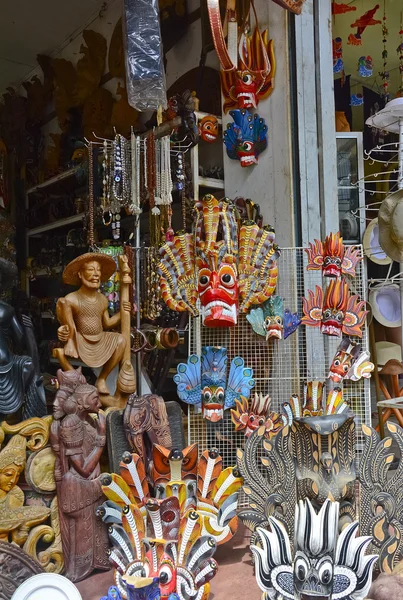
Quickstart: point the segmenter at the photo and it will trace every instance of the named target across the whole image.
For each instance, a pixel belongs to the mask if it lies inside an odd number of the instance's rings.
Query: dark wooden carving
[[[96,516],[96,509],[102,497],[99,460],[106,442],[106,417],[100,409],[100,403],[97,389],[93,386],[86,384],[80,370],[64,372],[58,370],[59,389],[55,397],[54,410],[54,420],[51,427],[51,445],[56,454],[55,475],[59,505],[59,514],[66,571],[65,575],[72,581],[78,581],[86,577],[95,569],[109,569],[107,553],[107,533],[102,523]],[[97,413],[96,420],[90,415]]]
[[[118,472],[120,463],[124,452],[129,452],[133,450],[129,442],[123,424],[123,417],[124,409],[108,411],[107,418],[107,442],[109,465],[112,472]],[[174,401],[170,401],[165,404],[171,434],[172,448],[180,450],[184,449],[186,445],[183,423],[182,419],[183,415],[179,403]]]
[[[132,451],[137,453],[146,464],[151,458],[151,451],[154,443],[172,449],[172,442],[168,418],[164,401],[162,397],[152,394],[147,394],[139,397],[133,393],[129,398],[123,416],[124,428]]]
[[[16,590],[24,581],[33,576],[45,572],[38,563],[16,545],[4,542],[0,542],[0,600],[10,600]]]

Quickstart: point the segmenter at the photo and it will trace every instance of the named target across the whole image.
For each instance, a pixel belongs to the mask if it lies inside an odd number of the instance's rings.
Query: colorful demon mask
[[[236,400],[236,408],[231,410],[231,419],[235,426],[235,431],[244,431],[245,437],[249,437],[255,430],[262,426],[265,426],[265,434],[267,438],[273,437],[281,428],[287,424],[287,420],[285,416],[271,411],[271,397],[260,394],[255,394],[253,399],[249,401],[245,398],[241,396],[241,400]]]
[[[217,140],[219,128],[218,127],[218,121],[216,117],[212,115],[208,115],[204,117],[199,121],[199,134],[201,138],[205,141],[209,143],[213,143]]]
[[[280,521],[273,517],[269,517],[270,531],[257,527],[259,545],[250,546],[256,561],[256,578],[259,588],[265,593],[265,597],[273,599],[297,600],[361,600],[367,596],[372,582],[372,568],[378,556],[364,554],[371,541],[371,537],[356,537],[359,524],[357,521],[346,526],[342,533],[338,536],[339,503],[326,500],[317,514],[309,500],[300,501],[295,513],[295,529],[294,554],[292,554],[290,541],[286,530]]]
[[[237,323],[238,302],[240,312],[245,312],[254,304],[261,304],[273,294],[276,288],[278,273],[277,260],[280,253],[275,243],[275,232],[271,226],[260,227],[253,221],[246,221],[238,228],[237,213],[234,205],[229,200],[225,199],[219,201],[210,194],[195,205],[196,219],[194,234],[180,233],[161,247],[159,269],[161,294],[164,301],[171,310],[180,312],[187,311],[194,316],[199,315],[196,305],[199,296],[203,323],[209,327],[228,327]]]
[[[304,315],[302,319],[302,323],[308,326],[317,327],[321,327],[321,333],[340,337],[343,333],[347,335],[362,337],[362,329],[368,311],[364,310],[365,302],[359,299],[357,295],[350,296],[348,284],[340,279],[330,281],[326,291],[325,297],[323,300],[323,289],[317,285],[315,294],[310,290],[308,290],[308,298],[303,298],[303,309]]]
[[[144,596],[145,600],[176,600],[180,598],[191,600],[207,600],[209,593],[209,582],[217,570],[217,564],[212,558],[217,544],[223,544],[233,537],[238,525],[236,511],[242,480],[233,467],[223,468],[222,459],[215,450],[204,451],[198,461],[198,447],[194,445],[180,452],[170,450],[155,445],[153,452],[154,469],[151,482],[158,499],[152,498],[144,464],[138,455],[125,453],[120,466],[120,474],[104,474],[102,480],[102,488],[107,499],[97,512],[107,525],[111,544],[110,559],[115,569],[115,583],[123,599],[138,598],[130,593],[130,577],[139,577],[147,588],[145,577],[158,580],[158,593],[154,596]]]
[[[247,167],[258,163],[258,156],[267,148],[267,126],[263,118],[256,114],[252,115],[245,109],[237,110],[230,110],[230,114],[235,122],[227,125],[227,129],[224,133],[224,143],[226,147],[229,158],[240,161],[242,167]]]
[[[331,364],[328,376],[334,383],[341,383],[345,378],[353,381],[357,381],[362,378],[370,378],[371,374],[374,369],[374,364],[369,360],[370,356],[369,352],[365,351],[361,351],[360,346],[347,338],[344,338],[338,348]]]
[[[223,95],[225,99],[223,108],[225,113],[230,109],[238,108],[243,109],[256,108],[260,100],[267,99],[274,89],[274,80],[276,69],[273,41],[268,39],[268,32],[264,31],[262,35],[256,26],[253,35],[245,37],[241,50],[241,54],[238,69],[222,70],[220,72]]]
[[[316,239],[314,243],[309,243],[309,248],[305,249],[308,257],[308,261],[307,270],[322,270],[324,277],[339,277],[342,275],[348,275],[355,278],[357,263],[363,259],[358,248],[354,246],[345,248],[339,232],[335,234],[330,233],[326,238],[324,244]]]
[[[292,314],[289,309],[284,309],[283,299],[279,296],[273,296],[260,307],[252,309],[246,317],[255,333],[268,339],[272,338],[279,339],[286,338],[290,335],[295,332],[301,321],[297,313]]]
[[[177,392],[180,399],[189,404],[201,406],[204,418],[213,422],[217,422],[223,418],[224,410],[234,406],[236,400],[240,400],[241,396],[249,398],[251,388],[255,385],[253,378],[253,370],[244,366],[244,360],[236,356],[231,363],[229,375],[227,382],[227,351],[224,347],[202,347],[202,356],[192,355],[188,358],[187,363],[180,363],[177,368],[177,374],[173,377],[177,387]]]

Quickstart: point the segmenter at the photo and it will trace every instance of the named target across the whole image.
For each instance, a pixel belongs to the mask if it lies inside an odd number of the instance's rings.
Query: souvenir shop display
[[[59,514],[66,576],[72,581],[79,581],[91,574],[94,569],[108,570],[107,543],[107,533],[96,514],[96,509],[102,497],[99,462],[106,442],[106,417],[100,409],[101,405],[97,388],[86,383],[86,380],[79,369],[63,372],[59,370],[57,374],[58,390],[55,397],[50,439],[52,448],[56,454],[55,475],[59,507]]]
[[[167,448],[172,448],[172,443],[170,429],[165,403],[162,397],[152,394],[146,394],[139,397],[134,394],[130,395],[123,413],[123,425],[128,442],[133,452],[136,452],[145,463],[151,460],[151,451],[154,444],[158,444]]]
[[[180,232],[160,248],[160,259],[159,268],[161,297],[170,309],[180,312],[188,311],[192,316],[198,316],[197,301],[200,297],[203,324],[208,327],[228,327],[236,324],[238,312],[246,312],[253,304],[260,304],[270,297],[275,291],[278,275],[277,262],[280,252],[274,241],[275,237],[274,229],[270,226],[260,227],[250,220],[238,226],[234,206],[228,199],[218,200],[213,195],[207,195],[195,205],[196,215],[195,229],[193,234]]]
[[[372,583],[372,569],[378,556],[364,554],[372,540],[370,536],[357,536],[359,521],[352,522],[340,534],[338,528],[339,503],[327,499],[317,513],[309,500],[300,501],[295,508],[295,535],[293,547],[289,535],[281,523],[273,515],[268,518],[270,529],[257,528],[259,545],[250,545],[256,561],[256,582],[266,597],[276,600],[284,599],[297,600],[318,597],[325,599],[349,600],[353,598],[359,600],[366,598]]]
[[[349,338],[344,338],[338,347],[330,367],[328,376],[333,382],[338,384],[345,380],[357,381],[362,378],[370,378],[371,374],[374,369],[374,365],[370,360],[370,353],[367,351],[362,351],[359,344],[354,343]]]
[[[258,163],[258,157],[267,147],[267,126],[264,119],[257,114],[252,115],[245,109],[236,109],[229,112],[235,123],[229,123],[223,135],[224,141],[229,158],[240,161],[242,167],[247,167]]]
[[[22,407],[23,418],[40,417],[47,415],[45,393],[39,366],[39,356],[31,319],[24,314],[21,323],[17,318],[13,307],[0,299],[0,414],[7,415],[15,413]],[[12,341],[24,351],[28,351],[29,355],[16,355],[11,350]]]
[[[133,0],[125,0],[123,18],[125,23],[124,34],[126,73],[127,88],[129,104],[138,111],[156,110],[160,107],[165,108],[167,103],[164,67],[163,63],[161,34],[158,3],[153,0],[144,0],[140,3],[133,2]]]
[[[315,293],[308,289],[308,297],[303,299],[303,311],[302,324],[313,327],[320,327],[323,334],[340,337],[344,334],[352,336],[362,337],[362,329],[365,324],[365,319],[368,311],[364,310],[365,302],[359,299],[358,295],[350,295],[348,283],[340,279],[332,279],[328,285],[324,294],[323,289],[317,285]]]
[[[344,73],[343,51],[342,50],[342,38],[338,37],[332,40],[333,48],[333,73],[335,74]]]
[[[213,143],[217,141],[219,133],[219,126],[218,122],[217,117],[211,115],[207,115],[200,120],[198,125],[199,129],[199,135],[205,142],[209,143]]]
[[[78,257],[68,264],[63,273],[63,280],[66,284],[80,286],[78,291],[73,292],[58,300],[56,310],[58,319],[61,325],[58,330],[59,341],[66,343],[64,347],[55,349],[55,353],[64,371],[73,370],[67,357],[79,358],[90,367],[101,367],[102,369],[96,384],[103,405],[124,406],[129,394],[135,391],[135,380],[133,368],[130,359],[130,316],[132,307],[129,298],[129,289],[132,283],[126,255],[119,256],[120,276],[120,313],[110,317],[108,311],[108,299],[98,292],[102,283],[108,280],[116,270],[114,258],[101,253],[88,253]],[[111,397],[105,379],[121,362],[115,397]],[[122,328],[122,333],[108,332],[103,329],[116,327],[119,323]]]
[[[324,277],[339,277],[347,275],[351,277],[355,277],[357,264],[363,259],[358,248],[354,246],[345,247],[339,231],[336,234],[330,233],[326,238],[324,243],[317,240],[309,243],[309,248],[305,249],[308,259],[307,270],[322,270]]]
[[[369,56],[363,56],[359,58],[358,65],[358,75],[365,78],[367,77],[371,77],[373,72],[373,62],[371,57]]]
[[[145,466],[138,455],[126,453],[120,465],[120,474],[103,475],[103,490],[108,500],[98,509],[98,513],[109,527],[108,531],[111,543],[110,560],[115,568],[115,583],[123,599],[135,597],[126,583],[134,576],[140,580],[148,577],[157,578],[159,593],[156,597],[168,598],[172,592],[187,598],[209,598],[209,582],[217,572],[217,564],[212,557],[218,543],[224,543],[232,537],[236,530],[237,524],[236,510],[238,493],[242,482],[233,468],[223,470],[221,457],[214,451],[204,451],[197,467],[193,461],[190,471],[184,458],[190,454],[197,459],[198,453],[197,447],[186,449],[182,452],[167,450],[156,445],[153,452],[156,471],[164,471],[163,482],[160,473],[153,481],[157,498],[151,497]],[[150,528],[151,539],[148,535],[147,522]]]
[[[235,401],[235,409],[231,409],[231,418],[235,427],[235,431],[244,431],[245,437],[249,437],[253,432],[263,426],[265,427],[265,436],[269,439],[278,433],[279,430],[287,424],[287,417],[283,414],[276,413],[271,408],[272,401],[271,396],[255,393],[253,399],[249,400],[243,396],[238,400]]]
[[[368,26],[374,26],[382,23],[382,21],[373,18],[380,7],[377,3],[373,8],[369,10],[357,19],[351,24],[351,28],[358,28],[355,34],[351,33],[348,37],[348,45],[362,46],[362,35]]]
[[[201,357],[194,355],[189,356],[187,363],[180,363],[177,368],[177,373],[174,377],[179,398],[183,401],[194,406],[200,406],[204,418],[215,423],[223,418],[225,410],[234,406],[236,400],[240,400],[242,396],[247,399],[255,383],[253,379],[253,370],[244,366],[244,360],[240,357],[235,357],[231,362],[229,373],[227,380],[227,349],[220,347],[203,347]]]
[[[256,23],[253,33],[249,23],[249,31],[245,26],[239,47],[236,40],[236,45],[239,49],[237,53],[237,65],[231,58],[225,40],[221,19],[219,3],[214,0],[207,0],[207,6],[212,36],[216,52],[221,65],[221,82],[224,99],[224,111],[227,112],[231,108],[245,109],[250,108],[256,108],[260,100],[267,98],[272,92],[274,88],[274,80],[276,67],[272,40],[268,41],[268,31],[260,32],[256,12],[253,1],[251,5]],[[235,9],[229,10],[231,23],[237,24],[237,14]],[[230,37],[239,35],[236,30],[230,32]]]
[[[272,296],[260,307],[251,309],[246,318],[251,325],[254,332],[268,340],[271,338],[276,339],[287,339],[291,334],[295,332],[298,327],[302,322],[297,313],[293,313],[288,309],[284,309],[284,304],[283,299],[279,296]]]
[[[13,425],[3,422],[0,431],[0,440],[4,442],[0,454],[0,538],[2,542],[8,542],[20,547],[41,565],[42,569],[50,572],[61,573],[64,563],[62,551],[54,474],[54,456],[48,444],[49,438],[51,417],[32,418]],[[23,490],[19,481],[20,476],[23,480]],[[8,439],[4,443],[5,435]]]

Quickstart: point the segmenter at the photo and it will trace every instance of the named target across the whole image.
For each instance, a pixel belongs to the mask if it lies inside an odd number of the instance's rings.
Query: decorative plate
[[[52,573],[42,573],[34,576],[25,581],[15,592],[11,600],[83,600],[76,586],[66,578],[60,575]]]

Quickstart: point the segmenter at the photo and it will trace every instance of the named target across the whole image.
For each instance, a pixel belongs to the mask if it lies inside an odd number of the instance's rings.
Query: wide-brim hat
[[[391,264],[392,260],[384,251],[381,247],[379,240],[379,230],[378,217],[371,220],[366,229],[363,236],[363,250],[368,259],[377,264],[384,265]]]
[[[116,264],[113,258],[105,254],[99,253],[86,253],[81,255],[69,263],[65,268],[63,274],[63,283],[70,285],[80,285],[81,281],[78,275],[84,264],[93,261],[95,261],[99,263],[101,267],[101,281],[105,282],[112,276],[116,269]]]
[[[401,326],[401,316],[400,289],[396,284],[388,284],[373,288],[369,295],[369,302],[372,308],[374,318],[382,325],[389,327],[397,327]]]
[[[384,366],[390,360],[395,360],[400,361],[402,356],[401,345],[386,341],[380,341],[375,344],[376,348],[377,362],[378,366]]]
[[[383,200],[378,212],[379,234],[379,241],[382,248],[390,258],[398,262],[403,262],[403,189],[389,195]]]

